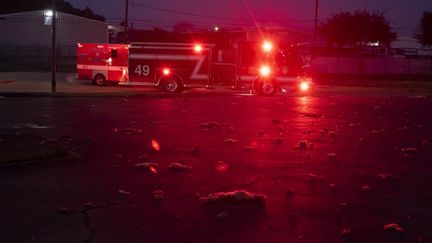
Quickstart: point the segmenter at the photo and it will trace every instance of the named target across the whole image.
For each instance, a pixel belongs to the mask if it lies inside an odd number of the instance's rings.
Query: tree
[[[52,0],[0,0],[0,14],[5,14],[17,12],[37,10],[47,9],[51,8]],[[95,14],[88,6],[84,11],[74,7],[68,2],[64,0],[55,0],[56,10],[75,15],[93,19],[101,21],[105,21],[105,18],[103,16]]]
[[[390,46],[391,41],[396,40],[396,33],[392,32],[388,22],[382,12],[375,11],[371,13],[364,11],[358,10],[353,13],[349,12],[341,12],[333,14],[331,16],[327,21],[320,26],[320,32],[326,37],[329,44],[335,44],[339,46],[364,46],[368,43],[373,42],[378,42],[387,46]]]
[[[424,46],[431,46],[432,44],[432,11],[430,12],[428,12],[424,11],[422,17],[420,21],[420,25],[419,32],[420,32],[417,37]]]

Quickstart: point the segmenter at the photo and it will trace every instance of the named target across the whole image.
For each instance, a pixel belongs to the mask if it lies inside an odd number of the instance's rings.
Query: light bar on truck
[[[269,41],[264,41],[263,45],[262,46],[264,52],[270,52],[273,48],[273,44]]]

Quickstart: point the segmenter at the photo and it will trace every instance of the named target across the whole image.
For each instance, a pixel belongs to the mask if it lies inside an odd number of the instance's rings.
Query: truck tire
[[[262,96],[271,96],[275,95],[278,91],[279,88],[277,82],[274,80],[259,80],[257,85],[256,88],[256,93]]]
[[[94,77],[93,82],[94,84],[98,86],[102,86],[106,85],[106,77],[102,74],[98,74]]]
[[[160,86],[162,89],[164,91],[168,93],[179,93],[183,91],[184,87],[183,83],[181,81],[178,77],[172,76],[174,77],[171,77],[165,78],[160,81]]]

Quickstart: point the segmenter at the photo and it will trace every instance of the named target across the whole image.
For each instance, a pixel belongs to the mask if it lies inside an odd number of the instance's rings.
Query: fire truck
[[[169,93],[178,93],[187,88],[220,86],[239,87],[249,83],[251,93],[267,96],[273,95],[280,91],[280,84],[288,82],[293,83],[299,92],[307,92],[311,84],[311,79],[301,75],[301,64],[290,53],[275,47],[271,41],[263,41],[262,43],[254,42],[237,42],[233,48],[218,48],[215,44],[197,43],[177,43],[139,42],[128,44],[109,44],[79,43],[77,53],[77,67],[78,79],[91,80],[97,85],[104,85],[110,82],[116,82],[121,85],[148,85],[157,87]]]

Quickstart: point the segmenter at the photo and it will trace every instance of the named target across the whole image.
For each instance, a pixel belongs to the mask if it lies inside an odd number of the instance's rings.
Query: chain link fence
[[[52,52],[50,47],[32,46],[0,46],[0,71],[47,71],[51,70]],[[56,52],[57,71],[62,72],[76,72],[76,46],[58,46]]]

